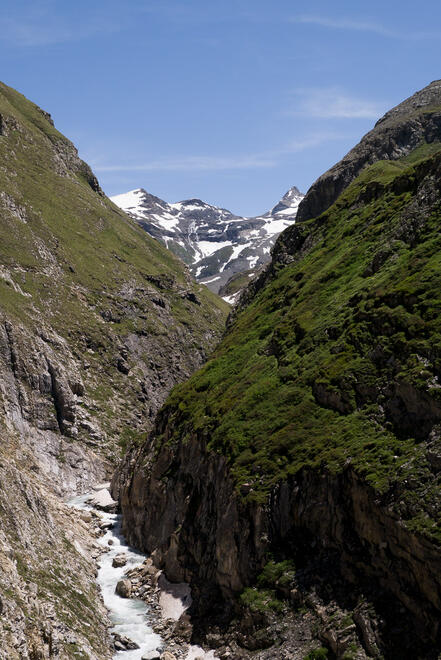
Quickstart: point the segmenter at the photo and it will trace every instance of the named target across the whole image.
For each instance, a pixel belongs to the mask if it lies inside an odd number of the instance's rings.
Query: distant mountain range
[[[299,205],[304,195],[294,186],[289,190],[278,204],[265,214],[252,218],[238,216],[225,209],[214,206],[197,199],[192,199],[170,204],[140,188],[111,198],[114,203],[133,217],[148,233],[162,242],[172,251],[188,264],[193,275],[212,290],[219,293],[231,277],[237,274],[246,272],[251,276],[253,271],[270,260],[270,251],[277,237],[285,228],[294,223]]]

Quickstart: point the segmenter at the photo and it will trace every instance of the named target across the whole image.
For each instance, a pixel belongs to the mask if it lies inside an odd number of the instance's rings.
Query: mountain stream
[[[106,549],[97,559],[98,567],[97,581],[112,624],[111,632],[129,639],[139,645],[138,649],[114,651],[114,660],[140,660],[144,657],[159,657],[160,652],[164,650],[164,643],[159,635],[152,630],[150,623],[154,624],[158,622],[153,620],[147,603],[140,599],[130,598],[123,598],[115,593],[116,584],[125,577],[125,573],[143,564],[146,556],[129,547],[126,542],[121,532],[121,516],[117,514],[104,512],[93,507],[90,502],[95,493],[88,493],[83,495],[75,497],[68,501],[68,505],[80,510],[93,511],[98,515],[104,528],[109,526],[98,540],[99,545]],[[185,660],[192,660],[197,657],[206,660],[216,660],[213,652],[205,652],[199,646],[189,646],[185,655]],[[123,567],[113,567],[113,561],[116,556],[125,554],[127,561]],[[186,609],[178,598],[174,598],[174,603],[168,602],[169,607],[177,609],[179,614]],[[161,596],[166,601],[171,599],[170,590],[166,588],[171,585],[161,576],[166,589]]]

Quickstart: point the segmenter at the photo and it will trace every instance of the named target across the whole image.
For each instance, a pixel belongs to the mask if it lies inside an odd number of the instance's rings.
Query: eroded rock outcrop
[[[316,180],[300,203],[297,216],[297,223],[316,217],[332,205],[345,188],[358,176],[362,169],[380,160],[397,160],[408,155],[423,143],[441,142],[441,114],[440,99],[441,81],[435,81],[385,114],[368,134],[340,161]]]
[[[31,449],[21,444],[18,434],[9,433],[6,438],[2,431],[0,455],[0,583],[1,605],[0,630],[0,659],[5,660],[26,660],[73,657],[80,652],[95,660],[103,660],[111,657],[107,626],[107,615],[95,583],[94,540],[85,524],[75,512],[64,505],[53,492],[52,478],[44,475]]]

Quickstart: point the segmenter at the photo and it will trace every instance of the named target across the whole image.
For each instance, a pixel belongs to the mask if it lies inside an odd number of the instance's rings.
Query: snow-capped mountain
[[[134,218],[148,233],[161,241],[171,250],[188,264],[193,275],[200,281],[216,292],[235,274],[253,270],[269,261],[271,248],[280,232],[295,221],[298,206],[303,196],[296,187],[292,187],[275,207],[264,215],[248,218],[234,215],[229,211],[206,203],[198,199],[191,199],[171,204],[164,201],[141,188],[112,197],[112,201]]]

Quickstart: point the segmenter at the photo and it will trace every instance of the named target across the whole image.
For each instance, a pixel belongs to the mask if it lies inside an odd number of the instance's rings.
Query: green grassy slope
[[[127,444],[126,427],[144,429],[170,386],[190,374],[212,348],[222,330],[228,307],[221,299],[191,279],[182,263],[105,197],[89,167],[79,159],[75,147],[56,130],[47,114],[14,90],[0,83],[0,311],[3,319],[29,333],[29,337],[55,334],[65,342],[85,384],[84,400],[78,402],[99,424],[114,447],[116,442]],[[19,370],[26,376],[29,366]]]
[[[196,435],[213,451],[227,455],[237,486],[246,483],[252,487],[247,497],[263,502],[274,484],[307,465],[336,472],[349,462],[380,493],[390,495],[409,526],[441,540],[439,481],[436,464],[441,413],[441,254],[439,177],[441,173],[441,146],[437,144],[423,145],[402,161],[381,161],[366,169],[319,218],[292,227],[282,234],[276,249],[290,254],[290,265],[273,265],[274,275],[238,316],[211,360],[187,382],[174,388],[162,415],[168,419],[167,442]]]
[[[7,135],[0,136],[0,188],[4,199],[13,197],[14,208],[6,201],[0,228],[1,264],[14,267],[20,265],[24,269],[18,282],[23,292],[33,295],[24,306],[23,297],[5,294],[3,298],[10,311],[19,312],[13,300],[20,300],[23,315],[33,306],[51,303],[57,321],[62,325],[68,320],[57,316],[67,301],[77,307],[73,290],[77,286],[88,288],[92,296],[104,291],[108,294],[117,293],[122,283],[133,277],[134,284],[148,281],[158,288],[152,277],[172,278],[177,285],[187,286],[188,281],[181,263],[156,241],[152,239],[106,198],[97,194],[89,184],[93,176],[86,164],[76,158],[73,145],[52,126],[40,109],[15,91],[0,83],[0,112],[7,127]],[[204,304],[202,316],[208,317],[207,306],[225,313],[227,307],[205,288],[192,285]],[[174,303],[183,320],[190,319],[181,297],[177,296]],[[45,273],[39,268],[45,258],[50,263],[56,262],[57,271],[52,273],[49,264]],[[52,295],[54,286],[63,289],[63,299],[56,301]]]

